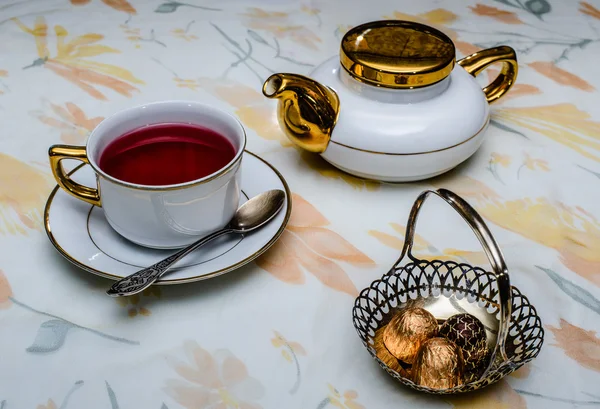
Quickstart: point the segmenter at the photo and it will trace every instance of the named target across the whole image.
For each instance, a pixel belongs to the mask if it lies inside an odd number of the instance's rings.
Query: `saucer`
[[[121,236],[110,227],[100,207],[90,205],[69,195],[56,185],[48,199],[44,213],[45,228],[49,239],[59,253],[71,262],[86,271],[104,277],[117,280],[155,263],[173,254],[176,250],[160,250],[143,247],[133,243]],[[251,152],[245,151],[241,166],[241,192],[240,205],[246,202],[249,198],[271,189],[280,189],[286,191],[286,201],[282,209],[273,220],[258,230],[245,235],[229,234],[212,241],[183,259],[161,280],[155,284],[178,284],[211,278],[231,271],[255,259],[273,245],[285,229],[291,213],[291,193],[287,184],[282,175],[270,164]],[[89,166],[80,165],[71,172],[72,179],[87,186],[96,186],[95,174]]]

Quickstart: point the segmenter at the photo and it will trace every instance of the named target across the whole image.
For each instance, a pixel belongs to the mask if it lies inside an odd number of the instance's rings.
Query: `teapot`
[[[291,141],[300,148],[320,155],[328,162],[345,172],[362,178],[391,182],[405,182],[427,179],[451,170],[474,154],[482,143],[490,120],[489,104],[496,101],[509,91],[517,78],[518,66],[515,50],[508,46],[500,46],[479,51],[457,61],[454,43],[446,34],[432,27],[416,22],[397,20],[385,20],[365,23],[349,30],[343,37],[339,54],[316,67],[309,76],[290,73],[274,73],[263,84],[262,92],[266,97],[277,99],[277,115],[280,126]],[[482,89],[475,77],[493,63],[502,63],[501,71],[491,83]]]

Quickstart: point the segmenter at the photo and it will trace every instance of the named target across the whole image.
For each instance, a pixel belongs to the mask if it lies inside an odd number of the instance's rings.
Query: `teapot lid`
[[[341,44],[340,62],[347,72],[358,81],[381,87],[398,89],[415,88],[431,85],[444,79],[451,73],[455,63],[455,47],[451,39],[439,30],[426,25],[414,22],[397,20],[385,20],[366,23],[353,28],[344,35]]]

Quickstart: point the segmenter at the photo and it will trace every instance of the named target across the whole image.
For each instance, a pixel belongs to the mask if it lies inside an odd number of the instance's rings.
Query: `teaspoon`
[[[157,281],[177,262],[200,247],[216,238],[229,233],[245,234],[261,227],[271,220],[283,207],[285,200],[285,193],[281,190],[271,190],[255,196],[239,207],[231,220],[226,227],[207,236],[195,242],[167,258],[139,271],[121,279],[113,284],[107,292],[108,295],[115,297],[133,295],[142,291]]]

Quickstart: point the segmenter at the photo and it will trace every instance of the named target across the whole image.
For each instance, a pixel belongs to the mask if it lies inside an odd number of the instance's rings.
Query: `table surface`
[[[0,409],[112,408],[236,408],[367,409],[398,407],[475,408],[576,407],[600,404],[600,193],[600,110],[598,102],[600,51],[600,3],[550,0],[394,1],[256,0],[252,1],[86,0],[4,0],[0,12]],[[54,184],[47,160],[47,148],[54,143],[84,144],[88,133],[106,116],[133,105],[164,99],[188,99],[207,102],[237,115],[247,127],[249,148],[280,170],[293,190],[293,215],[278,244],[255,262],[225,276],[193,284],[154,288],[140,296],[115,300],[104,295],[111,281],[90,275],[67,262],[52,247],[43,229],[43,207]],[[383,18],[414,19],[440,28],[454,39],[460,56],[504,43],[517,49],[520,67],[517,85],[492,108],[492,121],[483,145],[469,161],[443,177],[419,183],[396,185],[367,182],[339,172],[314,155],[302,154],[291,146],[275,122],[275,102],[261,97],[260,85],[273,72],[309,73],[319,63],[337,54],[342,34],[352,25]],[[515,373],[478,393],[454,397],[435,397],[413,392],[390,378],[365,351],[352,324],[351,309],[357,292],[388,271],[398,256],[409,208],[422,189],[445,187],[461,195],[483,215],[506,255],[512,281],[540,311],[547,338],[538,358]],[[417,254],[483,265],[486,259],[467,226],[438,199],[427,205],[418,229]],[[492,68],[480,80],[496,75]]]

